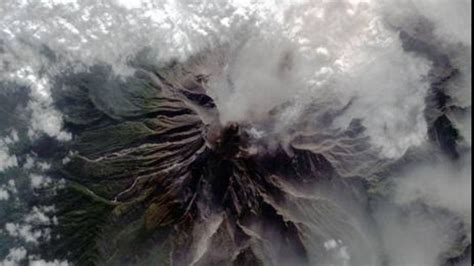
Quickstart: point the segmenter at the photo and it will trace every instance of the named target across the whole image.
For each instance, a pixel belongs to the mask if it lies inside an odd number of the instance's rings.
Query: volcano
[[[137,265],[156,257],[175,265],[312,265],[316,261],[326,261],[324,242],[328,239],[338,239],[353,250],[366,250],[363,256],[353,255],[353,260],[359,263],[377,259],[371,250],[368,231],[347,219],[357,210],[360,218],[365,209],[356,206],[367,206],[367,199],[362,192],[367,182],[347,171],[338,172],[328,159],[351,165],[351,153],[370,158],[369,144],[363,134],[364,128],[355,120],[348,129],[335,132],[330,136],[311,131],[310,127],[295,132],[285,144],[269,145],[268,139],[278,137],[258,135],[251,124],[232,122],[221,124],[218,111],[213,99],[206,94],[206,83],[200,74],[183,74],[178,81],[172,82],[165,78],[166,74],[142,69],[125,82],[124,86],[140,86],[140,93],[129,96],[134,106],[119,116],[108,113],[94,101],[87,88],[98,73],[66,78],[69,84],[58,82],[58,87],[74,85],[73,90],[58,96],[58,102],[66,116],[67,125],[76,136],[70,148],[74,152],[65,164],[52,171],[56,175],[67,179],[70,186],[56,196],[55,202],[59,203],[59,227],[56,231],[59,243],[52,242],[52,255],[67,254],[65,258],[81,265],[100,262],[112,265]],[[333,195],[315,194],[315,190],[330,187]],[[342,192],[338,202],[330,199]],[[342,178],[350,173],[354,178]],[[277,115],[278,107],[270,113]],[[345,214],[349,207],[351,215]],[[99,68],[94,71],[107,71]]]

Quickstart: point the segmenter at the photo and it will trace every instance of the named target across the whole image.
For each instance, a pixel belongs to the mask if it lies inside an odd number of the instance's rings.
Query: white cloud
[[[30,212],[23,217],[22,221],[18,222],[9,222],[5,224],[5,229],[7,233],[11,236],[22,240],[28,243],[39,244],[43,240],[49,240],[51,236],[50,237],[51,229],[47,227],[53,224],[57,224],[57,218],[53,216],[52,212],[54,212],[54,206],[34,206]],[[41,225],[41,229],[35,229],[35,227]]]
[[[28,262],[28,265],[35,266],[66,266],[71,265],[66,261],[57,260],[51,261],[47,261],[37,257],[31,255],[27,257],[28,252],[23,246],[18,248],[11,248],[8,254],[3,261],[0,261],[0,266],[16,266],[21,265],[27,258]]]
[[[32,157],[28,155],[26,159],[26,161],[23,166],[23,168],[28,170],[34,167],[35,163],[35,161]]]
[[[54,260],[54,261],[36,260],[30,260],[29,262],[31,266],[66,266],[71,265],[66,261]]]
[[[63,141],[70,140],[71,137],[69,133],[62,131],[62,115],[52,107],[52,101],[50,87],[48,80],[45,78],[41,78],[37,77],[32,67],[24,67],[17,72],[17,80],[30,85],[31,90],[30,97],[31,99],[27,107],[32,112],[31,116],[29,136],[32,138],[36,137],[40,133],[44,133],[52,137],[55,137],[59,140]]]
[[[7,183],[0,186],[0,200],[6,200],[10,199],[10,197],[18,192],[15,185],[14,181],[10,179]]]
[[[0,200],[8,200],[10,196],[8,192],[8,191],[1,187],[0,188]]]
[[[408,204],[419,201],[423,202],[430,206],[447,209],[462,218],[468,227],[467,236],[471,229],[471,218],[472,212],[471,199],[472,195],[471,186],[471,158],[469,157],[454,165],[449,163],[443,162],[432,165],[418,167],[410,171],[404,176],[397,179],[394,199],[399,204]]]
[[[430,21],[434,24],[434,33],[445,42],[459,42],[467,45],[471,45],[471,26],[470,22],[471,18],[471,0],[465,0],[441,1],[433,0],[383,0],[380,5],[386,13],[387,17],[398,24],[405,24],[414,22],[410,17],[414,15],[422,16]]]
[[[322,113],[331,109],[340,109],[353,100],[348,110],[336,120],[336,126],[345,128],[353,118],[361,118],[373,145],[380,148],[384,156],[391,158],[398,158],[410,147],[423,144],[427,138],[427,125],[424,118],[425,97],[428,91],[429,84],[425,77],[432,66],[428,61],[404,52],[397,32],[385,26],[377,9],[372,9],[364,3],[352,3],[324,1],[314,1],[291,5],[268,14],[262,18],[261,26],[250,33],[249,40],[233,53],[222,74],[211,76],[212,91],[223,122],[234,121],[241,121],[258,123],[268,117],[268,111],[287,102],[293,102],[292,106],[279,115],[277,132],[309,118],[300,116],[303,110],[312,104]],[[351,5],[354,13],[348,14],[346,9]],[[277,14],[284,13],[284,18],[281,23]]]
[[[10,179],[8,182],[7,186],[6,187],[9,191],[13,193],[17,193],[18,192],[16,187],[15,182],[13,179]]]
[[[32,243],[37,244],[39,240],[42,236],[43,235],[42,231],[33,229],[32,225],[28,224],[9,223],[5,223],[5,228],[6,230],[10,236],[19,238],[23,240],[28,243]]]
[[[0,265],[3,266],[15,266],[19,265],[20,262],[26,258],[27,251],[26,250],[24,247],[19,247],[21,248],[13,248],[9,250],[9,253],[4,260],[0,262]]]
[[[37,174],[30,174],[31,187],[34,188],[40,188],[49,186],[52,182],[52,181],[49,177],[45,177],[41,175]]]
[[[393,205],[383,205],[376,208],[375,215],[381,233],[381,237],[390,265],[398,266],[411,265],[442,265],[441,256],[453,248],[460,249],[455,245],[461,245],[457,242],[463,236],[468,237],[466,241],[471,242],[471,207],[471,158],[468,156],[454,163],[444,158],[432,163],[414,167],[414,169],[409,169],[401,176],[394,177]],[[464,222],[463,227],[459,227],[459,221]],[[439,209],[445,211],[440,213]]]
[[[17,159],[15,155],[11,155],[6,151],[1,149],[3,147],[0,147],[0,168],[0,172],[6,170],[7,168],[14,167],[18,165]]]
[[[349,266],[350,264],[350,258],[351,258],[349,254],[346,246],[344,246],[342,241],[340,240],[330,239],[326,241],[325,240],[324,245],[325,249],[329,252],[332,258],[331,259],[331,263],[327,266]]]
[[[8,137],[4,138],[0,138],[0,172],[1,172],[11,167],[15,167],[19,165],[18,164],[17,157],[9,152],[9,148],[7,146],[8,142],[10,145],[12,140]]]
[[[439,216],[431,216],[421,211],[411,210],[401,212],[386,206],[376,211],[376,217],[381,234],[381,239],[388,261],[389,265],[397,266],[416,265],[440,265],[439,256],[453,245],[455,241],[454,224],[449,218],[445,219]]]
[[[49,225],[51,224],[51,220],[49,216],[46,214],[53,212],[54,210],[54,206],[34,206],[31,212],[25,217],[24,221],[28,223],[31,223],[45,225]]]
[[[32,111],[31,130],[29,133],[30,138],[34,138],[40,133],[45,133],[50,136],[54,137],[62,141],[66,141],[71,139],[70,134],[62,131],[62,118],[60,113],[39,102],[33,101],[28,104],[28,108]]]

